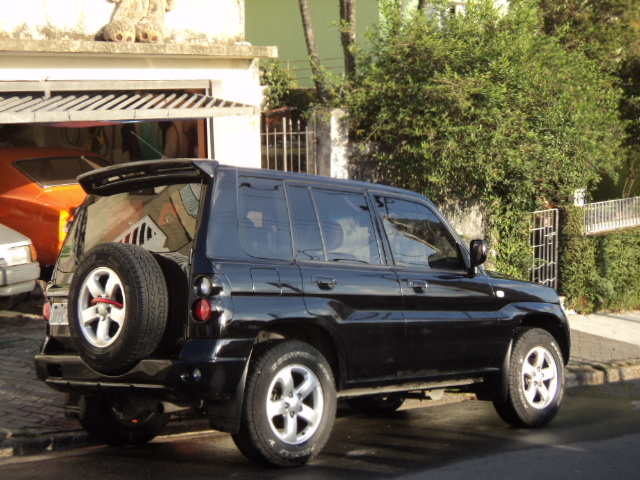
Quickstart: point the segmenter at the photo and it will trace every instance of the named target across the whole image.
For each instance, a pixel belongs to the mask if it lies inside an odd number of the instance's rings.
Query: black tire
[[[162,270],[165,279],[172,279],[167,282],[168,300],[168,319],[178,319],[184,317],[184,312],[188,311],[189,280],[188,279],[189,272],[188,257],[174,252],[163,253],[155,254],[154,257]],[[184,323],[181,321],[168,321],[163,338],[160,344],[159,351],[168,354],[179,354],[181,347],[180,340],[184,334]]]
[[[395,394],[369,395],[351,398],[347,399],[347,403],[353,410],[371,415],[376,415],[392,413],[399,409],[403,404],[405,399],[402,396]]]
[[[556,415],[560,407],[564,393],[564,365],[562,353],[555,339],[547,331],[537,328],[525,328],[518,331],[512,347],[508,377],[508,393],[506,401],[495,401],[494,406],[500,417],[509,424],[520,427],[540,427],[549,423]]]
[[[12,310],[18,307],[22,302],[26,301],[29,297],[29,292],[25,293],[22,293],[5,297],[0,297],[0,310]]]
[[[254,350],[248,373],[239,433],[233,435],[233,440],[241,452],[251,460],[267,466],[290,467],[303,465],[319,454],[330,436],[336,413],[336,395],[333,375],[325,358],[313,347],[303,342],[292,340],[259,343]],[[307,415],[312,413],[316,419],[310,421]]]
[[[0,297],[0,310],[11,310],[16,304],[16,296],[13,295],[11,296]]]
[[[114,399],[107,397],[86,397],[84,409],[80,422],[87,433],[93,438],[112,446],[137,445],[147,443],[161,433],[172,415],[152,411],[138,411],[134,413],[129,412]]]
[[[69,325],[74,343],[81,357],[91,368],[103,374],[114,375],[126,372],[157,349],[166,327],[168,312],[168,298],[166,282],[161,269],[151,253],[135,245],[116,243],[105,243],[95,247],[82,259],[75,273],[70,287],[69,308]]]

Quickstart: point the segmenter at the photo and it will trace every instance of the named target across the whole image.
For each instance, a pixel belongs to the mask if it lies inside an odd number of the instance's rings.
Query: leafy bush
[[[288,106],[290,97],[297,86],[293,73],[289,70],[283,67],[282,63],[277,60],[260,61],[260,66],[261,84],[265,86],[264,92],[263,109],[269,110],[281,107]]]
[[[370,38],[368,48],[362,48],[358,61],[359,69],[347,97],[348,110],[355,138],[375,144],[373,158],[383,167],[384,181],[422,192],[436,201],[476,199],[486,205],[491,237],[502,240],[516,230],[520,235],[515,244],[497,243],[498,263],[523,277],[522,246],[526,230],[520,230],[525,213],[563,201],[576,189],[594,186],[604,175],[613,175],[619,164],[624,127],[617,110],[622,92],[613,86],[611,78],[581,53],[568,51],[557,38],[543,34],[541,19],[534,2],[523,0],[513,4],[508,14],[495,10],[492,1],[469,1],[466,15],[450,15],[448,2],[433,2],[439,10],[439,15],[426,15],[422,12],[406,17],[399,0],[385,0],[383,4],[384,20]]]
[[[618,311],[640,308],[640,228],[604,233],[600,235],[587,236],[583,234],[584,223],[583,211],[578,207],[568,206],[563,209],[563,222],[560,257],[560,273],[561,293],[567,297],[567,306],[581,313],[590,313],[600,310]]]

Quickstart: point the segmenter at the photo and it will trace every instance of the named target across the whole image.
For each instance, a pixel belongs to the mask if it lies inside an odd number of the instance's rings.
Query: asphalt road
[[[562,409],[556,420],[543,430],[524,430],[508,427],[496,416],[490,403],[471,401],[403,410],[387,416],[374,418],[361,415],[343,415],[338,418],[331,439],[322,454],[308,466],[289,470],[266,469],[250,462],[239,453],[228,435],[212,432],[161,437],[142,447],[110,448],[99,446],[28,457],[14,457],[0,460],[0,478],[13,480],[50,478],[70,480],[92,478],[125,480],[150,478],[156,480],[181,478],[206,479],[369,479],[388,478],[408,480],[427,479],[582,479],[614,478],[621,480],[638,478],[640,443],[640,380],[593,387],[569,389]]]

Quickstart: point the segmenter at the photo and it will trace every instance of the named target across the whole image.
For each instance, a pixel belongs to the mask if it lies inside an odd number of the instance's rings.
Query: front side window
[[[254,257],[281,260],[291,260],[293,256],[289,220],[283,186],[281,181],[263,178],[249,177],[239,177],[238,217],[241,244],[246,253]]]
[[[412,266],[451,270],[464,270],[464,263],[461,258],[457,242],[451,233],[431,209],[422,204],[394,198],[384,197],[376,197],[376,204],[382,219],[385,232],[388,238],[395,264],[402,266]]]

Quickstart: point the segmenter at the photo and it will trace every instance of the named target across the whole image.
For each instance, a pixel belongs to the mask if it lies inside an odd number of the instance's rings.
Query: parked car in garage
[[[6,310],[12,308],[23,297],[33,290],[40,273],[39,265],[36,259],[36,252],[29,238],[0,223],[0,310]]]
[[[99,167],[107,166],[108,162],[101,156],[89,151],[65,148],[32,147],[34,148],[0,148],[0,222],[29,237],[35,246],[40,264],[45,266],[54,264],[66,235],[66,225],[73,213],[73,209],[82,203],[86,195],[76,181],[77,176]]]

